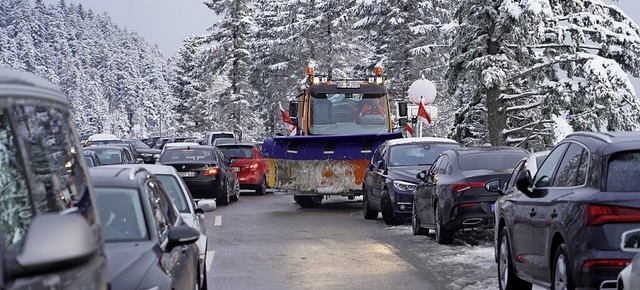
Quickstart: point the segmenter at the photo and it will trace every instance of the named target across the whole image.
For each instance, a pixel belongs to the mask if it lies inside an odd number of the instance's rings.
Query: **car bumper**
[[[453,207],[450,213],[449,221],[443,224],[444,229],[450,231],[454,231],[466,228],[492,228],[494,224],[494,214],[491,209],[491,205],[495,202],[480,202],[476,204],[478,205],[468,206],[465,204],[459,204]]]
[[[392,201],[394,205],[394,211],[395,217],[400,218],[411,218],[412,210],[412,202],[413,204],[412,196],[412,192],[394,192],[394,198]]]
[[[238,178],[241,188],[251,188],[255,186],[260,184],[262,176],[262,173],[258,172],[252,172],[250,173],[242,173],[238,174]]]
[[[619,251],[610,251],[592,250],[576,259],[573,261],[574,265],[574,277],[576,289],[611,289],[609,288],[602,287],[603,283],[607,285],[611,285],[617,281],[618,275],[626,266],[614,267],[586,267],[584,262],[599,260],[627,260],[631,261],[633,254]]]
[[[223,186],[219,179],[211,180],[191,180],[187,178],[183,178],[193,197],[194,198],[215,198],[225,193]]]

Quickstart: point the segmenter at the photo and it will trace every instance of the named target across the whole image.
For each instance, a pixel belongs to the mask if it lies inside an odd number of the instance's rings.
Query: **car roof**
[[[185,147],[189,147],[191,149],[206,149],[213,150],[214,147],[213,147],[209,145],[202,145],[195,143],[195,145],[174,146],[166,147],[165,146],[165,151],[176,150],[181,150],[187,148]],[[186,144],[184,143],[171,143],[174,144]]]
[[[169,174],[174,175],[174,172],[177,172],[174,167],[173,167],[169,165],[151,164],[143,164],[145,165],[137,164],[117,164],[115,165],[108,165],[106,166],[113,167],[123,168],[130,169],[140,167],[142,167],[148,171],[153,174]]]
[[[463,155],[480,153],[485,152],[509,151],[529,153],[528,151],[524,149],[519,147],[505,146],[480,146],[476,147],[466,147],[451,149],[447,149],[450,150],[456,151],[458,155]]]
[[[99,150],[126,150],[127,147],[122,146],[104,145],[94,145],[87,147],[83,147],[83,150],[90,150],[94,151]],[[100,149],[97,149],[98,148]]]
[[[460,144],[456,141],[451,139],[438,137],[414,137],[410,138],[404,138],[394,139],[388,140],[388,145],[408,144],[413,143],[421,143],[432,142],[443,143]]]
[[[236,143],[228,143],[216,145],[218,147],[235,147],[244,146],[253,147],[257,145],[259,145],[255,143],[240,142]]]
[[[138,184],[135,177],[138,172],[146,170],[143,167],[137,166],[130,168],[123,168],[118,166],[104,165],[105,166],[90,167],[89,171],[93,185],[100,187],[118,187],[137,188]]]
[[[96,134],[89,136],[88,140],[122,140],[122,139],[114,135],[110,134],[104,134],[100,133],[102,134]]]

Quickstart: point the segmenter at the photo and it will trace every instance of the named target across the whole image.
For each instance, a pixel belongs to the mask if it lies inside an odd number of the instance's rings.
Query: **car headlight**
[[[160,157],[160,154],[153,154],[153,157],[157,159],[161,158]]]
[[[412,191],[416,189],[417,187],[417,185],[412,183],[401,181],[396,180],[392,182],[394,183],[393,184],[396,189],[400,191]]]

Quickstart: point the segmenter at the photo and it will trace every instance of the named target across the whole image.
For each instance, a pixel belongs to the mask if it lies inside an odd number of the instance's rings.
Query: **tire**
[[[510,242],[506,233],[506,228],[502,228],[499,238],[499,245],[497,249],[498,253],[498,272],[499,290],[532,290],[532,285],[531,283],[521,279],[516,275],[512,262],[513,260],[511,256]]]
[[[256,186],[255,191],[257,195],[265,195],[267,187],[266,182],[266,177],[264,176],[262,176],[261,180],[259,185]]]
[[[240,188],[239,181],[236,179],[234,182],[233,190],[234,194],[235,195],[231,196],[231,201],[238,201],[240,196]]]
[[[369,202],[368,194],[365,190],[364,196],[363,207],[363,213],[364,219],[371,220],[376,220],[378,217],[378,212],[372,209]]]
[[[566,249],[566,245],[563,243],[558,246],[556,253],[552,270],[552,281],[551,290],[559,290],[574,289],[575,287],[572,278],[572,271],[571,271],[568,253]]]
[[[297,201],[301,208],[314,208],[321,204],[323,197],[324,196],[297,196]]]
[[[428,235],[429,231],[428,229],[422,228],[420,226],[420,222],[417,216],[417,215],[415,207],[414,205],[412,208],[412,227],[413,235]]]
[[[455,232],[445,230],[442,225],[442,218],[440,210],[438,205],[436,205],[435,209],[435,213],[434,215],[436,220],[435,225],[435,239],[438,244],[451,244],[453,243],[454,235]]]
[[[224,190],[221,195],[216,198],[216,201],[218,205],[227,205],[230,203],[230,199],[229,195],[228,188],[225,183],[222,187]]]
[[[387,189],[382,192],[381,206],[381,210],[383,218],[383,219],[387,225],[396,225],[400,224],[399,220],[394,216],[393,205],[390,198]]]

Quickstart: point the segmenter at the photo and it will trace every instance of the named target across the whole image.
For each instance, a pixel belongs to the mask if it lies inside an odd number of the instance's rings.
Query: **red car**
[[[221,144],[217,146],[227,159],[235,159],[234,163],[230,164],[237,173],[241,189],[250,189],[255,190],[258,195],[263,195],[266,193],[267,185],[267,177],[269,174],[269,165],[266,159],[262,158],[262,154],[257,144],[249,143],[239,143],[235,144]]]

